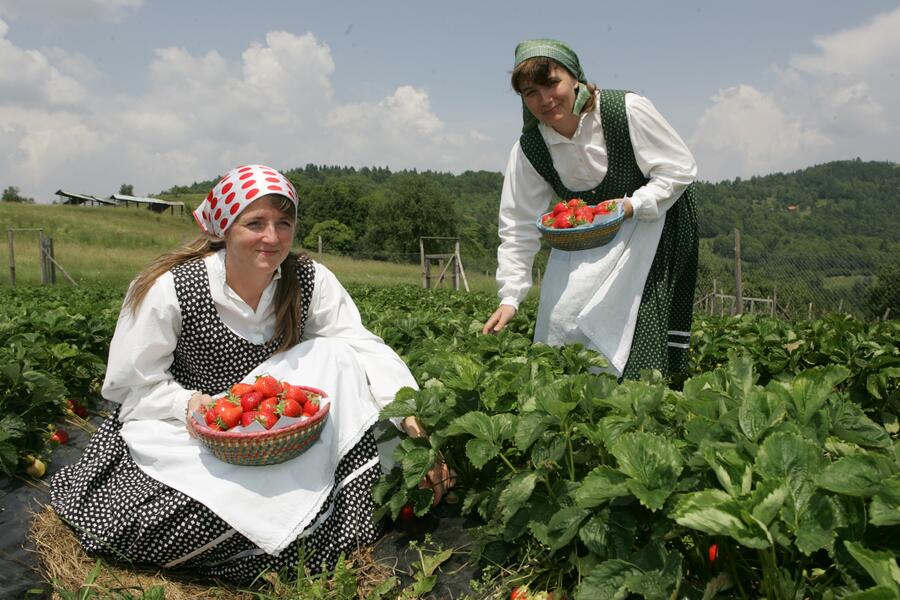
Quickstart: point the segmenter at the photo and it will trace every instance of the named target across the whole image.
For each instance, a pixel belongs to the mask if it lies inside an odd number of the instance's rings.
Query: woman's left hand
[[[625,219],[629,219],[633,216],[634,212],[633,206],[630,198],[627,197],[623,199],[623,210]]]
[[[455,472],[446,465],[440,457],[435,462],[433,467],[429,470],[424,479],[419,483],[419,488],[423,489],[429,487],[433,490],[434,494],[433,506],[437,505],[445,495],[455,484],[456,477]]]
[[[422,481],[418,484],[420,489],[431,488],[434,493],[433,505],[436,506],[445,495],[456,483],[456,475],[454,471],[447,466],[442,457],[438,457],[433,466],[426,474]],[[408,417],[401,422],[404,429],[410,437],[424,437],[427,435],[423,427],[415,417]]]

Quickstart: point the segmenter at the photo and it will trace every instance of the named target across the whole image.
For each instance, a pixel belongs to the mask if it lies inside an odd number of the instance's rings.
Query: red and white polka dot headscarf
[[[292,201],[296,209],[299,201],[296,192],[290,181],[274,169],[263,165],[245,165],[231,170],[219,181],[206,198],[195,210],[193,214],[200,227],[206,232],[220,238],[235,221],[240,213],[256,199],[272,194],[284,196]]]

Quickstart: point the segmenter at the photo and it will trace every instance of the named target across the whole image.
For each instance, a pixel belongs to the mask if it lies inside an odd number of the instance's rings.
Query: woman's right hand
[[[483,334],[486,335],[490,334],[495,335],[504,329],[509,321],[516,315],[517,309],[509,305],[501,305],[491,316],[486,322],[483,328]]]
[[[186,413],[186,422],[190,419],[192,415],[200,410],[201,405],[211,404],[212,399],[209,395],[198,392],[193,394],[189,400]],[[188,427],[188,432],[192,435],[190,427]]]

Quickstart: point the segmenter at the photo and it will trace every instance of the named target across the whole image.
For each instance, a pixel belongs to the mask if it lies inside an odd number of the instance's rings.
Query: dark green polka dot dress
[[[690,185],[666,213],[664,226],[648,277],[644,285],[630,354],[623,373],[625,379],[638,379],[642,369],[657,369],[667,376],[677,376],[687,369],[694,293],[696,283],[699,239],[693,185]],[[625,105],[625,90],[602,90],[599,94],[599,107],[608,156],[608,171],[600,184],[592,190],[572,191],[564,186],[553,164],[550,153],[539,130],[534,128],[522,134],[520,141],[521,148],[533,167],[551,186],[561,199],[580,198],[591,204],[632,194],[648,182],[638,166],[631,143]]]

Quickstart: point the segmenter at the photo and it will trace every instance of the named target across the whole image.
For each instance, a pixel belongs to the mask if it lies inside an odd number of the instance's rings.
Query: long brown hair
[[[529,83],[545,86],[550,85],[551,72],[553,67],[564,69],[574,78],[576,77],[561,63],[549,57],[538,56],[525,60],[515,67],[511,75],[511,84],[516,93],[521,94],[522,88]],[[595,84],[588,83],[587,88],[590,93],[589,99],[582,108],[581,113],[590,112],[594,110],[596,103],[595,93],[598,88]]]
[[[160,276],[175,267],[192,260],[200,259],[225,247],[225,241],[203,233],[193,240],[174,250],[162,254],[141,271],[132,284],[122,307],[131,311],[134,316],[151,288]],[[301,301],[297,271],[300,254],[291,251],[281,264],[281,276],[276,287],[274,300],[276,320],[274,338],[283,337],[278,350],[285,350],[300,342],[299,322]],[[296,214],[295,206],[288,198],[278,195],[272,195],[272,202],[274,207],[293,218]]]

